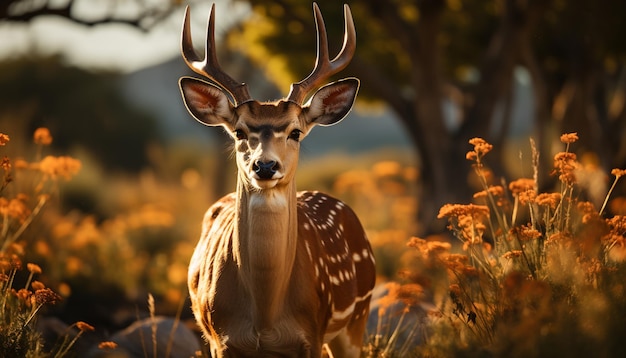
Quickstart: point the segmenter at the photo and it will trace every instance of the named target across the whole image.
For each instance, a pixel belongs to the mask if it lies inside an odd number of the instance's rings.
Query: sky
[[[68,64],[88,69],[97,69],[112,70],[127,73],[164,62],[180,55],[180,34],[183,17],[183,8],[174,13],[166,20],[147,33],[123,24],[107,24],[90,27],[83,26],[58,17],[50,16],[38,18],[27,24],[5,23],[0,22],[0,60],[15,57],[23,57],[37,53],[43,55],[61,54]],[[216,38],[230,26],[244,17],[249,11],[247,4],[219,1],[216,5]],[[210,9],[210,2],[201,2],[191,6],[192,22],[192,32],[196,48],[201,49],[206,31],[206,23]],[[98,7],[80,8],[76,10],[83,16],[90,16],[90,12],[98,11]],[[127,12],[133,12],[130,7]]]

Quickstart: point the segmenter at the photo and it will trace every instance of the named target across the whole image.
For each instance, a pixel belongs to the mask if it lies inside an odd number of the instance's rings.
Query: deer
[[[326,28],[319,7],[314,3],[313,8],[317,32],[317,57],[313,71],[304,80],[292,84],[287,98],[271,102],[261,102],[251,98],[247,85],[236,81],[221,69],[216,55],[214,32],[215,5],[210,9],[204,58],[195,52],[191,38],[188,6],[184,17],[181,44],[182,57],[189,68],[210,81],[184,76],[178,82],[186,108],[194,119],[207,126],[220,126],[232,137],[237,167],[236,191],[220,199],[209,208],[203,219],[201,235],[190,261],[188,272],[188,285],[192,311],[213,357],[359,357],[364,338],[370,301],[376,277],[374,256],[364,229],[354,211],[342,201],[317,191],[297,192],[295,178],[301,142],[315,126],[330,126],[342,120],[352,109],[360,84],[358,78],[347,78],[321,86],[326,80],[346,67],[354,55],[356,44],[356,32],[349,6],[344,4],[344,43],[338,55],[330,61]]]

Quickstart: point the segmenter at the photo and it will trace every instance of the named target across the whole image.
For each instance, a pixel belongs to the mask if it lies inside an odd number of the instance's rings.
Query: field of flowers
[[[626,259],[626,208],[622,197],[610,200],[611,194],[626,170],[612,169],[613,180],[600,208],[585,199],[586,194],[576,183],[586,169],[571,150],[578,137],[575,132],[560,136],[565,149],[555,155],[551,175],[559,179],[554,190],[544,191],[539,188],[538,153],[533,145],[532,159],[534,171],[530,178],[522,178],[506,183],[495,178],[482,161],[493,147],[481,138],[469,140],[474,149],[467,152],[467,159],[474,163],[475,174],[483,189],[474,195],[475,202],[464,204],[445,204],[437,217],[448,220],[448,228],[457,240],[450,242],[412,237],[407,244],[411,256],[401,274],[402,283],[388,283],[389,293],[380,304],[388,307],[401,300],[402,306],[390,313],[401,317],[395,320],[383,309],[379,310],[379,320],[390,322],[385,329],[374,332],[369,346],[370,356],[398,357],[409,356],[442,357],[548,357],[552,356],[595,357],[616,357],[626,354],[622,339],[626,331],[622,318],[626,315],[625,289]],[[419,345],[398,346],[396,341],[401,331]],[[607,216],[607,205],[611,207],[612,216]]]
[[[561,136],[563,151],[554,156],[554,167],[549,170],[557,186],[540,188],[537,150],[532,149],[532,176],[507,182],[496,177],[483,162],[492,145],[479,138],[471,139],[467,159],[474,163],[473,180],[482,186],[472,203],[443,205],[438,217],[449,222],[449,234],[424,238],[412,237],[417,228],[419,172],[405,156],[389,162],[390,155],[360,159],[335,157],[320,173],[317,163],[302,163],[298,179],[300,188],[322,190],[346,201],[359,214],[374,247],[381,285],[385,293],[377,297],[363,356],[374,357],[425,356],[429,357],[482,356],[532,357],[560,355],[609,357],[626,354],[620,339],[626,332],[622,317],[626,316],[625,286],[626,234],[626,199],[613,194],[626,170],[613,169],[609,189],[598,207],[587,200],[587,192],[577,183],[585,169],[572,150],[578,135],[572,133]],[[39,128],[24,153],[3,155],[0,197],[0,356],[59,357],[76,355],[98,345],[102,351],[115,349],[116,343],[109,341],[111,334],[142,318],[164,315],[174,317],[183,324],[193,328],[186,295],[186,268],[198,235],[203,211],[217,197],[201,174],[208,172],[206,163],[178,170],[179,176],[166,177],[153,170],[135,176],[107,175],[87,158],[48,155],[53,136],[46,128]],[[41,328],[41,323],[54,316],[66,324],[52,341]],[[8,134],[0,134],[0,152],[13,144]]]

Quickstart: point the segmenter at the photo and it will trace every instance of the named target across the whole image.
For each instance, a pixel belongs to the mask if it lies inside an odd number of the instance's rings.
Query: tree
[[[625,122],[624,89],[626,85],[625,46],[618,36],[625,31],[626,4],[620,1],[576,2],[533,0],[502,0],[471,2],[452,0],[361,0],[350,3],[357,27],[357,52],[350,67],[343,72],[361,78],[363,95],[383,102],[393,109],[415,145],[422,172],[420,220],[425,232],[441,230],[441,224],[434,219],[441,204],[470,200],[465,179],[470,168],[464,159],[470,137],[484,137],[498,148],[510,135],[510,120],[513,103],[513,73],[520,67],[525,68],[531,78],[534,97],[533,121],[538,142],[549,149],[546,131],[553,125],[560,131],[582,131],[583,147],[598,154],[604,167],[624,166],[626,162],[626,146],[623,140]],[[231,43],[265,65],[271,77],[284,88],[290,83],[304,77],[310,70],[314,46],[313,23],[310,6],[296,0],[250,0],[255,14],[235,33],[231,34]],[[340,38],[343,24],[341,8],[335,1],[319,1],[331,39]],[[454,104],[459,113],[460,127],[452,129],[446,125],[443,105],[446,101]],[[499,176],[504,174],[501,160],[490,164]],[[545,150],[544,160],[550,161],[550,150]],[[502,152],[491,156],[502,160]],[[340,44],[330,41],[337,51]]]
[[[68,0],[64,3],[50,0],[44,1],[22,0],[5,0],[0,3],[0,21],[11,22],[29,22],[39,16],[58,16],[86,26],[94,26],[109,23],[127,24],[132,27],[147,31],[170,15],[173,9],[181,5],[181,0],[164,0],[156,1],[131,0],[122,2],[113,0],[105,0],[97,4],[107,9],[97,17],[80,15],[79,8],[94,5],[93,2],[86,4],[91,1]]]

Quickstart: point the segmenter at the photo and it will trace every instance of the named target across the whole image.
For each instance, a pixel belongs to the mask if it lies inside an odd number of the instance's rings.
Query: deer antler
[[[345,23],[343,47],[337,56],[331,61],[329,58],[329,54],[327,34],[323,18],[317,3],[313,3],[314,14],[317,32],[317,55],[315,67],[311,73],[303,80],[297,83],[292,84],[290,92],[288,96],[288,100],[301,106],[307,94],[316,87],[320,85],[325,79],[342,70],[349,64],[354,54],[356,47],[356,33],[354,24],[350,9],[348,5],[344,3],[344,13]]]
[[[191,35],[189,14],[190,14],[189,6],[186,7],[182,32],[181,47],[182,56],[189,68],[199,74],[207,77],[224,90],[230,94],[234,101],[235,106],[252,100],[248,91],[247,85],[236,81],[221,69],[217,59],[214,34],[214,14],[215,4],[213,4],[210,13],[207,34],[205,55],[203,59],[194,51]]]

